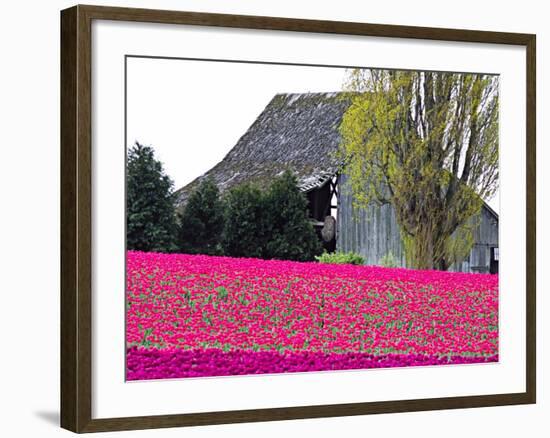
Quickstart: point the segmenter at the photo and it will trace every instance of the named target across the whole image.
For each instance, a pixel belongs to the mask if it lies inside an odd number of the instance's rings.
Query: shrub
[[[250,257],[259,258],[264,257],[266,244],[267,244],[268,212],[265,206],[266,199],[263,193],[256,187],[249,184],[243,184],[230,190],[225,199],[225,223],[222,241],[222,246],[226,255],[238,257]]]
[[[181,252],[192,254],[197,254],[218,255],[222,254],[222,249],[220,244],[222,232],[224,227],[223,205],[219,195],[219,191],[212,179],[206,178],[201,181],[198,187],[190,196],[180,217],[180,223],[178,237],[178,245]]]
[[[222,245],[226,254],[231,256],[304,261],[313,260],[314,256],[321,253],[322,246],[308,217],[307,208],[307,199],[297,186],[295,178],[290,172],[286,172],[274,180],[267,191],[262,191],[253,185],[245,184],[236,187],[229,191],[225,199],[225,224]]]
[[[340,252],[330,253],[325,252],[319,256],[314,257],[319,263],[349,264],[358,265],[363,265],[365,261],[364,257],[359,254],[352,252],[344,253]]]
[[[309,261],[322,252],[322,245],[308,217],[307,204],[307,198],[298,188],[296,179],[291,172],[287,171],[274,180],[266,194],[266,209],[269,218],[268,227],[268,238],[264,256],[268,258],[302,261]]]

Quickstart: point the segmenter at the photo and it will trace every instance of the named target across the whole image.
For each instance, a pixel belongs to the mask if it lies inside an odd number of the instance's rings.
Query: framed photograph
[[[61,426],[76,433],[536,403],[535,303],[535,35],[296,19],[86,6],[76,6],[61,12]]]

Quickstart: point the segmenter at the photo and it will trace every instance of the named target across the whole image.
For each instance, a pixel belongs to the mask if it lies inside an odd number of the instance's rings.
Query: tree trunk
[[[412,239],[409,245],[408,251],[410,255],[410,260],[414,269],[433,269],[434,252],[433,251],[433,234],[430,226],[420,226],[415,235]]]
[[[412,268],[417,269],[425,269],[429,270],[434,269],[445,271],[450,267],[445,257],[444,245],[446,239],[438,233],[434,232],[432,224],[425,224],[418,227],[414,237],[410,238],[409,242],[405,244],[408,255],[409,262]]]

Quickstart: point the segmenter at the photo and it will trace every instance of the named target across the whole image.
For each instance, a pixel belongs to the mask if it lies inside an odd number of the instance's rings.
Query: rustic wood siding
[[[470,252],[470,256],[458,267],[453,265],[452,270],[458,270],[467,272],[471,271],[478,272],[488,272],[490,265],[490,256],[492,247],[498,247],[498,220],[491,211],[486,208],[482,208],[480,215],[476,218],[477,224],[474,233],[474,245]]]
[[[353,207],[352,196],[347,185],[347,179],[346,175],[339,175],[339,192],[337,215],[337,250],[345,252],[352,251],[361,254],[369,265],[378,264],[381,258],[391,252],[396,260],[405,266],[405,259],[400,234],[393,207],[391,205],[373,206],[366,209],[362,208],[358,209]]]
[[[395,211],[391,205],[377,206],[373,205],[367,208],[354,208],[346,175],[339,175],[339,193],[337,216],[337,251],[347,252],[351,251],[361,254],[369,265],[379,264],[381,258],[391,252],[402,267],[406,265],[404,252],[398,224],[395,215]],[[490,247],[498,247],[498,219],[488,208],[483,208],[479,217],[474,219],[478,224],[474,232],[474,245],[469,256],[461,264],[452,266],[450,270],[468,272],[488,272],[490,263]]]

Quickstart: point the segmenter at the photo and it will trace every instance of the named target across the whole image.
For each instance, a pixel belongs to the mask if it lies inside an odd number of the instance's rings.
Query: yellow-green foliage
[[[407,262],[411,267],[445,269],[470,249],[473,241],[465,227],[466,222],[480,211],[483,198],[489,198],[498,188],[498,78],[490,75],[355,69],[348,73],[347,91],[354,92],[351,105],[344,115],[340,126],[341,142],[339,153],[349,176],[355,207],[364,207],[371,203],[391,203],[395,209],[403,238]]]
[[[391,251],[390,251],[381,258],[378,263],[380,266],[393,268],[394,267],[399,267],[399,263]]]
[[[479,222],[475,217],[470,221],[469,221],[457,228],[454,234],[448,237],[445,242],[445,252],[447,255],[449,264],[460,263],[468,256],[474,243],[474,230]]]
[[[346,264],[363,265],[365,261],[363,257],[359,254],[351,252],[345,253],[339,252],[333,253],[329,253],[325,252],[319,256],[314,257],[318,262],[325,263]]]

